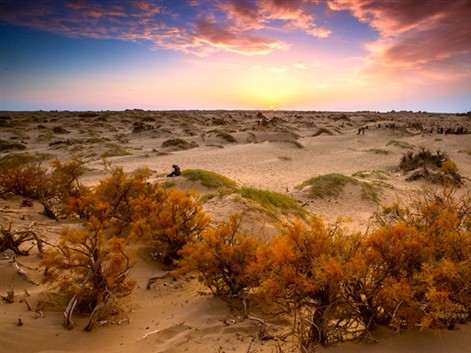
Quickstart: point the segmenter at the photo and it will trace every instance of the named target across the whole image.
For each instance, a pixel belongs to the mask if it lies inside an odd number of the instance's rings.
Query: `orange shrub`
[[[183,258],[177,262],[179,269],[176,273],[184,273],[194,271],[200,273],[200,278],[209,288],[215,295],[228,295],[232,297],[241,297],[245,298],[248,291],[252,288],[257,285],[257,280],[247,270],[256,259],[256,253],[259,243],[252,237],[242,234],[240,230],[240,219],[238,215],[233,215],[228,223],[222,222],[215,228],[210,228],[203,233],[200,241],[188,244],[183,247],[180,254]]]

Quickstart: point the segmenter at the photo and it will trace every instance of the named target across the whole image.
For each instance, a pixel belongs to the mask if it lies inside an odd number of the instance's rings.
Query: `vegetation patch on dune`
[[[310,186],[308,196],[314,199],[323,199],[329,197],[338,197],[344,189],[344,188],[348,183],[361,186],[361,199],[370,200],[376,203],[379,201],[378,192],[379,186],[368,182],[361,182],[356,179],[355,178],[336,173],[329,174],[313,177],[296,186],[296,189],[300,190],[307,186]]]
[[[110,143],[106,145],[105,150],[100,157],[105,158],[121,156],[131,155],[131,153],[129,152],[124,148],[116,144]]]
[[[220,193],[227,194],[235,192],[237,189],[237,183],[233,180],[227,177],[214,172],[209,171],[200,169],[187,169],[182,171],[181,175],[190,180],[194,181],[198,181],[205,187],[213,189],[217,189]]]
[[[393,146],[398,147],[404,149],[414,149],[414,146],[406,142],[394,140],[390,140],[386,145],[387,146]]]
[[[232,135],[229,133],[222,131],[217,131],[216,134],[217,137],[221,138],[227,142],[232,143],[237,143],[237,139]]]
[[[263,190],[250,187],[245,187],[239,188],[234,180],[214,172],[198,169],[188,169],[182,171],[182,176],[193,181],[198,181],[205,187],[213,189],[217,189],[220,195],[225,195],[235,193],[241,195],[239,196],[260,205],[267,212],[272,215],[276,214],[280,211],[283,213],[293,213],[299,216],[305,215],[305,211],[294,198],[284,194],[267,190]]]
[[[312,136],[314,137],[321,136],[319,135],[326,134],[332,136],[335,134],[330,130],[326,128],[321,128]]]
[[[307,186],[310,186],[309,197],[314,198],[322,198],[329,197],[338,196],[344,187],[348,183],[356,184],[359,182],[357,180],[351,177],[346,176],[342,174],[334,173],[318,176],[311,178],[296,186],[296,189],[300,190]]]
[[[177,150],[187,150],[198,146],[195,144],[188,143],[188,142],[182,139],[178,138],[173,138],[175,139],[170,139],[166,140],[162,143],[161,147],[166,148],[171,148]]]
[[[0,140],[0,151],[17,150],[25,150],[26,148],[26,146],[24,144],[16,142],[11,142],[3,140]]]
[[[367,152],[371,152],[376,154],[387,155],[391,154],[391,152],[387,150],[375,148],[371,149],[365,151]]]
[[[45,153],[33,153],[35,154],[25,152],[21,153],[10,153],[0,158],[0,164],[1,166],[0,171],[7,172],[7,168],[12,168],[23,164],[39,162],[49,160],[54,158],[53,154]]]
[[[381,180],[384,180],[389,178],[387,173],[385,171],[381,170],[361,170],[363,171],[359,171],[352,174],[352,177],[367,178],[373,178]]]
[[[406,180],[411,181],[422,179],[429,181],[436,184],[461,186],[462,182],[462,178],[454,161],[450,160],[447,155],[439,151],[434,154],[429,150],[422,147],[419,152],[415,153],[410,152],[402,156],[399,167],[404,172],[409,174]]]
[[[295,199],[287,195],[280,193],[267,190],[258,189],[250,187],[243,187],[240,191],[241,196],[247,199],[255,202],[259,204],[270,213],[277,213],[278,210],[285,214],[289,213],[293,213],[297,214],[301,216],[306,214],[306,212],[298,203]]]

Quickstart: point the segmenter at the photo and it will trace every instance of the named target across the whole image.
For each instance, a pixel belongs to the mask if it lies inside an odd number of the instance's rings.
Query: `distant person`
[[[173,171],[168,175],[166,176],[169,177],[180,176],[181,174],[181,173],[180,169],[178,165],[172,165]]]

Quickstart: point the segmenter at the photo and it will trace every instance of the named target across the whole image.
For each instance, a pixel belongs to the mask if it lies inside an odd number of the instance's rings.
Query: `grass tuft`
[[[312,136],[314,137],[321,136],[319,135],[326,134],[332,136],[335,134],[330,130],[326,128],[321,128]]]
[[[284,214],[288,213],[293,212],[302,216],[306,212],[299,204],[295,199],[287,195],[281,193],[265,190],[258,189],[250,187],[243,187],[240,191],[241,196],[246,199],[253,201],[259,204],[266,210],[271,214],[275,214],[279,209]]]
[[[229,178],[214,172],[198,169],[186,169],[182,171],[182,175],[188,179],[194,181],[198,181],[204,186],[208,188],[220,190],[218,191],[222,194],[229,194],[235,192],[237,189],[237,183],[233,180]]]
[[[322,199],[326,197],[334,197],[339,195],[342,191],[344,187],[347,183],[357,184],[359,182],[357,180],[351,177],[336,173],[329,174],[318,176],[311,178],[305,181],[295,188],[299,190],[307,186],[311,186],[310,187],[309,197],[314,198],[318,198]]]

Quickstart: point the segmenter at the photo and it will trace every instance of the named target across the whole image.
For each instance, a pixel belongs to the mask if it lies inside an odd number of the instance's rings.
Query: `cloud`
[[[214,48],[219,48],[231,52],[248,55],[253,55],[266,54],[275,49],[285,48],[288,46],[284,42],[272,39],[254,36],[245,33],[241,35],[240,33],[235,33],[224,27],[219,27],[211,23],[200,20],[196,24],[195,38],[199,41],[207,44]]]
[[[281,21],[283,27],[287,30],[300,30],[312,36],[323,38],[327,37],[332,33],[328,28],[316,25],[314,14],[308,11],[308,2],[301,0],[293,0],[289,1],[277,0],[258,0],[257,4],[261,8],[260,12],[267,22],[272,21]]]
[[[3,23],[29,27],[66,36],[146,41],[150,41],[158,47],[204,56],[217,51],[224,51],[247,55],[261,55],[289,47],[289,44],[276,38],[279,22],[285,31],[300,30],[310,35],[325,39],[330,33],[328,29],[316,25],[314,16],[306,11],[306,2],[302,0],[294,0],[289,2],[276,0],[217,0],[207,1],[189,0],[185,2],[168,2],[147,0],[103,2],[96,0],[73,0],[65,2],[46,0],[39,2],[22,2],[11,0],[0,0],[0,8]]]
[[[447,70],[450,79],[460,75],[471,76],[471,14],[471,7],[468,0],[443,1],[431,1],[423,2],[411,0],[384,1],[372,0],[329,0],[328,5],[333,10],[348,10],[361,21],[367,23],[380,34],[379,38],[366,46],[371,54],[366,71],[371,74],[377,72],[391,78],[414,74],[418,76],[447,78],[437,73],[441,70]]]

